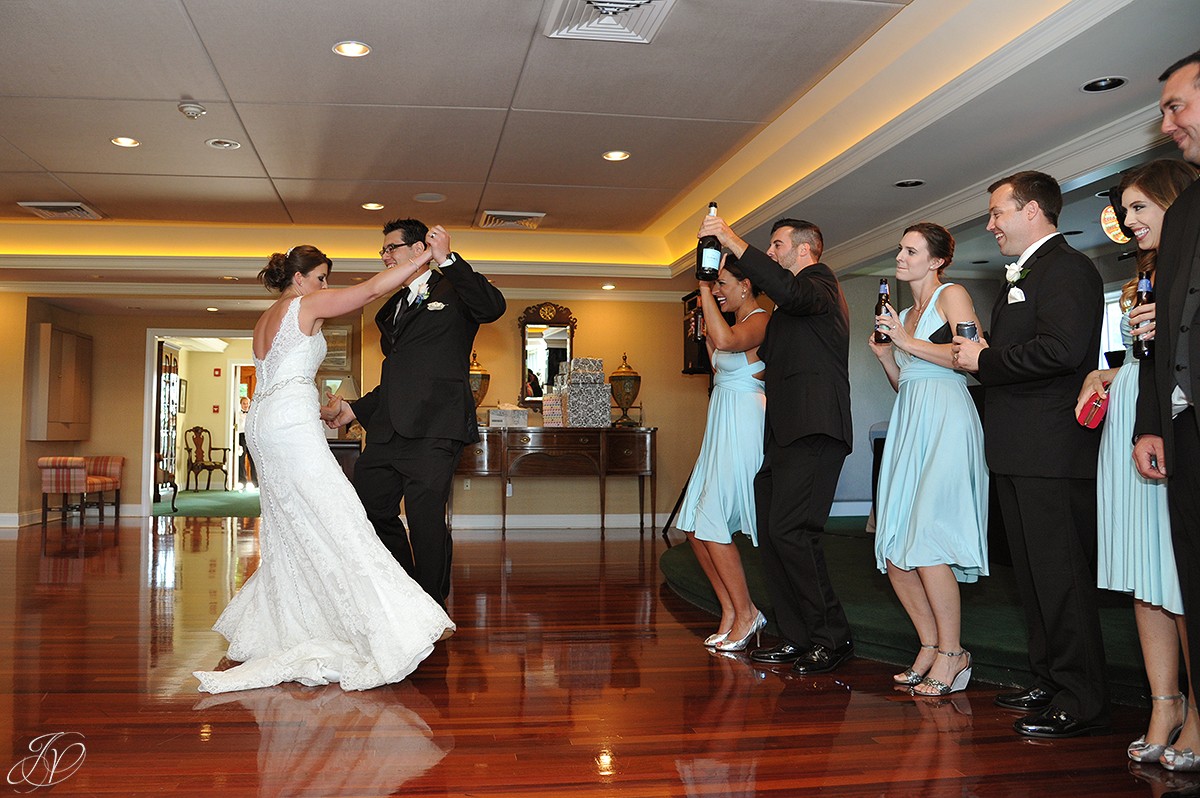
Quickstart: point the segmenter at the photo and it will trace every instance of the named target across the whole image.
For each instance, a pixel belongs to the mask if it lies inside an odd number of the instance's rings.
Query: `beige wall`
[[[19,425],[0,419],[0,439],[21,452],[19,475],[0,474],[0,514],[36,511],[42,499],[35,458],[44,454],[119,454],[127,458],[121,498],[126,505],[139,502],[144,482],[142,467],[144,415],[154,410],[144,406],[147,329],[212,330],[252,329],[254,317],[202,313],[167,316],[75,315],[22,295],[0,294],[0,330],[11,332],[10,340],[21,341],[0,357],[11,373],[22,373],[29,324],[48,320],[94,337],[92,439],[81,442],[25,442],[25,412]],[[658,511],[669,511],[691,468],[701,440],[707,400],[707,376],[682,375],[681,304],[584,300],[564,301],[579,321],[575,344],[576,356],[603,358],[606,374],[614,371],[627,351],[630,365],[641,374],[645,424],[658,427]],[[248,340],[219,355],[185,352],[181,359],[181,372],[189,384],[188,412],[179,425],[210,424],[215,438],[225,445],[229,390],[234,375],[230,362],[249,359]],[[516,400],[520,384],[517,316],[536,301],[512,300],[503,319],[481,328],[476,340],[479,361],[492,373],[491,386],[485,404]],[[564,507],[577,507],[576,513],[598,512],[597,486],[589,479],[516,481],[509,509],[512,514],[561,514]],[[459,479],[455,488],[455,514],[496,514],[500,505],[498,480],[478,480],[465,492]],[[364,344],[360,385],[366,391],[378,384],[380,358],[378,337],[372,321],[376,307],[365,310],[367,334],[355,338]],[[635,513],[637,497],[636,479],[613,479],[608,489],[608,509],[610,514]],[[220,379],[212,376],[214,366],[223,369]],[[214,403],[222,408],[216,417],[210,410]],[[532,413],[531,424],[540,424],[540,416]],[[552,489],[553,506],[543,498]]]

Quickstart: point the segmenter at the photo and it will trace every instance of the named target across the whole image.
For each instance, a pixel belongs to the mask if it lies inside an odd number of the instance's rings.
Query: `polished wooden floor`
[[[233,591],[257,565],[256,519],[139,519],[103,526],[27,527],[1,541],[0,732],[7,740],[9,790],[57,795],[150,796],[579,796],[752,796],[756,795],[929,796],[1153,795],[1187,782],[1153,766],[1139,771],[1126,760],[1123,747],[1143,730],[1144,712],[1116,707],[1114,735],[1052,742],[1021,739],[1009,730],[1014,716],[991,706],[997,688],[979,684],[949,700],[914,699],[890,688],[892,667],[858,658],[835,675],[805,678],[754,666],[739,656],[714,656],[699,645],[714,621],[665,590],[655,562],[664,545],[654,535],[610,530],[604,541],[593,531],[456,534],[451,614],[460,629],[407,682],[362,693],[292,685],[221,696],[200,695],[190,671],[215,666],[225,649],[210,627]],[[59,732],[51,747],[60,752],[53,786],[31,787],[48,769],[29,748]]]

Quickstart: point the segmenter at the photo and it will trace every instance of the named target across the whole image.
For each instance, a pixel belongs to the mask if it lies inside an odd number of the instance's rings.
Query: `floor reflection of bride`
[[[251,712],[260,734],[258,757],[259,796],[328,795],[388,795],[431,769],[454,747],[453,737],[444,733],[434,734],[425,718],[436,721],[439,711],[411,684],[404,683],[353,693],[334,688],[309,688],[292,684],[267,689],[215,695],[200,699],[194,709],[213,715],[201,721],[227,727],[241,708]]]

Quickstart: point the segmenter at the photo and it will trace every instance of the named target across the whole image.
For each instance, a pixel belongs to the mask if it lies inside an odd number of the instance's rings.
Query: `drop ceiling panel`
[[[443,108],[408,108],[377,106],[276,105],[244,104],[238,105],[244,122],[271,177],[304,178],[319,177],[336,180],[397,180],[475,182],[485,181],[504,119],[504,111]]]
[[[16,203],[24,201],[81,201],[82,197],[47,172],[21,172],[17,173],[0,173],[0,218],[26,220],[37,219],[32,213],[20,207]]]
[[[483,189],[483,183],[408,182],[400,181],[344,181],[277,179],[275,185],[295,223],[303,225],[333,224],[344,225],[362,225],[378,230],[388,219],[413,217],[450,227],[470,227],[474,221]],[[414,194],[430,192],[444,194],[446,201],[438,203],[423,203],[413,200]],[[368,211],[361,208],[361,204],[370,201],[381,203],[386,207],[380,211]]]
[[[733,149],[762,129],[755,124],[730,122],[515,111],[509,116],[491,174],[491,180],[507,183],[654,188],[678,191],[694,182],[718,164]],[[623,162],[603,161],[601,153],[614,149],[629,150],[633,155]]]
[[[0,98],[0,134],[42,166],[51,171],[242,176],[261,176],[265,175],[250,145],[248,137],[228,104],[207,103],[209,114],[197,120],[189,120],[177,110],[175,101],[148,101],[69,99]],[[216,151],[203,143],[210,138],[229,138],[243,143],[242,150]],[[127,135],[143,142],[137,149],[113,146],[110,138]]]
[[[644,229],[677,194],[674,190],[637,188],[540,186],[503,184],[492,182],[484,193],[483,206],[490,210],[536,211],[547,213],[538,230],[612,232],[630,232]]]
[[[42,166],[38,164],[6,140],[0,137],[0,173],[7,172],[33,172],[44,171]]]
[[[656,38],[650,44],[598,42],[536,37],[513,105],[517,108],[747,121],[769,121],[831,70],[902,8],[899,4],[872,2],[829,2],[825,0],[759,0],[733,3],[722,0],[690,0],[674,4]]]
[[[203,219],[221,223],[288,224],[290,220],[269,179],[262,178],[217,178],[185,176],[110,175],[65,173],[60,176],[68,185],[78,191],[88,204],[110,217],[162,221],[188,221]]]
[[[0,31],[4,31],[4,46],[0,48],[0,95],[20,96],[146,99],[225,99],[225,92],[179,0],[121,0],[117,2],[90,2],[86,0],[5,0],[0,3]]]
[[[479,107],[507,107],[522,68],[528,43],[537,28],[540,3],[523,0],[488,0],[484,2],[429,2],[425,0],[363,0],[335,3],[297,3],[292,0],[186,0],[186,5],[233,98],[239,101],[345,103]],[[332,53],[332,45],[346,39],[360,40],[373,47],[369,57],[347,58]]]

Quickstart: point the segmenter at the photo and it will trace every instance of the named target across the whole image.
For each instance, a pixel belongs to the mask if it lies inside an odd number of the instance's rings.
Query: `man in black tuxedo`
[[[431,229],[416,219],[390,221],[384,228],[384,245],[380,254],[387,269],[431,248],[435,270],[423,266],[406,285],[386,301],[376,316],[384,359],[379,386],[357,401],[337,404],[333,427],[358,419],[366,431],[366,445],[355,466],[354,485],[383,544],[421,587],[444,607],[449,593],[452,543],[446,524],[446,509],[453,478],[464,444],[479,441],[475,406],[469,383],[470,354],[479,325],[497,320],[507,309],[504,296],[450,247],[450,236],[440,225]],[[410,528],[407,533],[398,515],[402,498]]]
[[[1029,714],[1013,723],[1017,733],[1033,737],[1057,738],[1107,732],[1108,710],[1104,653],[1098,616],[1095,573],[1096,521],[1096,473],[1099,436],[1075,422],[1074,409],[1079,388],[1087,374],[1097,367],[1103,308],[1103,283],[1091,260],[1068,245],[1056,227],[1063,200],[1058,182],[1044,173],[1025,170],[990,186],[989,225],[1003,255],[1018,257],[993,308],[990,335],[986,344],[955,336],[954,355],[958,368],[975,373],[985,390],[983,419],[986,455],[1000,503],[1027,625],[1029,656],[1035,684],[1021,692],[996,696],[996,705]]]
[[[751,652],[753,661],[768,664],[792,663],[795,673],[810,674],[831,671],[854,653],[849,624],[828,576],[821,538],[831,508],[840,472],[852,444],[848,367],[849,311],[834,272],[819,261],[824,243],[816,224],[785,218],[773,224],[771,244],[765,253],[745,243],[718,216],[706,217],[699,236],[713,235],[736,256],[743,273],[777,304],[758,354],[766,364],[766,426],[763,463],[755,479],[756,514],[761,556],[776,623],[784,639],[780,645]]]
[[[1200,422],[1193,404],[1200,392],[1200,181],[1181,193],[1165,214],[1155,272],[1155,346],[1153,358],[1141,360],[1133,458],[1140,474],[1151,479],[1166,478],[1173,542],[1184,604],[1192,673],[1191,704],[1193,708],[1200,691],[1200,576]],[[1163,114],[1162,131],[1172,137],[1186,160],[1200,167],[1200,50],[1174,64],[1159,77],[1164,83],[1160,105]]]

